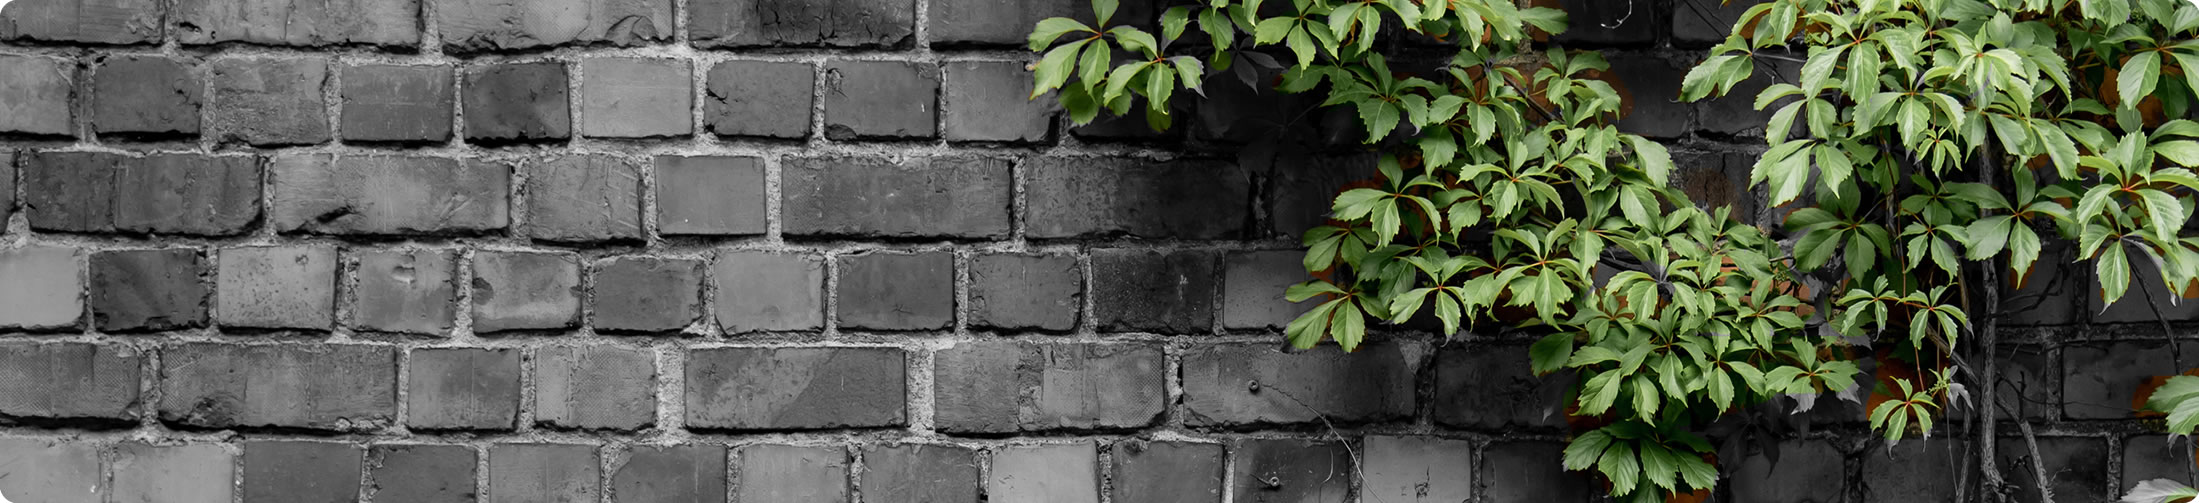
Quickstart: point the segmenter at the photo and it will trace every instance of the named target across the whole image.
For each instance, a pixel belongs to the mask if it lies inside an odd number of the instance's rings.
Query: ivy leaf
[[[2160,52],[2146,51],[2132,56],[2123,65],[2117,78],[2117,88],[2120,99],[2120,107],[2126,109],[2135,108],[2142,99],[2152,93],[2157,84],[2160,70]]]
[[[2146,404],[2147,409],[2160,412],[2169,412],[2199,393],[2199,377],[2180,375],[2168,379],[2148,397]]]
[[[1340,299],[1342,303],[1338,308],[1330,327],[1330,337],[1338,342],[1342,349],[1347,353],[1355,351],[1363,340],[1365,332],[1365,320],[1361,309],[1356,302],[1348,298]]]
[[[1178,6],[1166,10],[1161,17],[1161,22],[1163,34],[1162,39],[1172,41],[1178,39],[1184,31],[1190,20],[1190,8],[1183,6]]]
[[[1079,40],[1055,48],[1044,55],[1038,65],[1034,74],[1036,82],[1029,99],[1035,99],[1046,92],[1062,87],[1069,77],[1079,49],[1090,40]]]
[[[1537,375],[1545,375],[1563,368],[1573,352],[1574,334],[1568,333],[1559,333],[1544,337],[1530,347],[1530,354],[1533,372]]]
[[[1355,104],[1362,122],[1367,128],[1367,143],[1375,143],[1385,137],[1396,128],[1401,118],[1400,110],[1391,103],[1376,99],[1362,99]]]
[[[1169,59],[1176,69],[1176,73],[1184,87],[1204,97],[1203,90],[1204,65],[1198,58],[1187,56],[1177,56]]]
[[[1737,55],[1725,54],[1711,57],[1693,68],[1683,77],[1681,88],[1681,100],[1686,101],[1696,101],[1713,94],[1721,95],[1731,89],[1734,84],[1746,78],[1750,69],[1749,59]]]
[[[1640,465],[1646,479],[1657,487],[1670,492],[1676,489],[1679,462],[1675,459],[1676,455],[1662,445],[1652,442],[1642,442],[1639,449]]]
[[[1113,49],[1110,43],[1103,39],[1099,39],[1087,44],[1077,65],[1078,71],[1078,78],[1082,87],[1088,92],[1105,81],[1107,72],[1113,65]]]
[[[2102,251],[2102,255],[2096,261],[2096,273],[2103,291],[2103,306],[2111,306],[2127,292],[2131,279],[2131,274],[2125,249],[2119,242],[2114,242]]]
[[[1263,20],[1256,24],[1254,41],[1257,45],[1266,45],[1283,41],[1297,24],[1297,19],[1289,17],[1277,17]]]
[[[1031,35],[1027,39],[1030,50],[1034,52],[1045,49],[1061,36],[1068,33],[1077,31],[1092,32],[1097,32],[1083,23],[1066,17],[1055,17],[1041,20],[1036,25]]]
[[[1674,169],[1673,161],[1669,152],[1663,145],[1637,135],[1624,135],[1625,139],[1634,150],[1639,159],[1641,168],[1655,185],[1660,186],[1669,185],[1670,174]]]
[[[2142,189],[2138,191],[2142,196],[2150,222],[2149,229],[2159,242],[2174,242],[2177,233],[2183,226],[2186,211],[2176,197],[2156,189]]]
[[[1324,303],[1294,319],[1286,328],[1286,337],[1292,346],[1299,349],[1310,349],[1319,342],[1327,331],[1333,313],[1338,306],[1348,301],[1348,298],[1339,298]]]
[[[1600,427],[1582,434],[1569,442],[1563,453],[1563,464],[1569,470],[1585,470],[1593,467],[1611,445],[1613,439]]]
[[[2182,166],[2199,166],[2199,142],[2184,140],[2186,141],[2169,141],[2152,144],[2152,150],[2157,156]]]
[[[1629,443],[1616,443],[1606,450],[1597,463],[1598,470],[1606,476],[1613,484],[1612,494],[1625,494],[1632,493],[1639,482],[1640,470],[1636,454]]]
[[[1080,86],[1066,88],[1061,94],[1061,101],[1064,109],[1068,111],[1073,122],[1078,125],[1088,124],[1096,119],[1100,106],[1087,89]]]
[[[1118,7],[1118,0],[1092,0],[1092,4],[1098,23],[1103,26],[1108,23]]]
[[[1290,30],[1286,36],[1286,44],[1297,58],[1299,68],[1304,68],[1310,65],[1318,53],[1313,37],[1309,35],[1305,24]]]
[[[2199,497],[2199,490],[2169,479],[2153,479],[2138,483],[2118,502],[2123,503],[2171,503]]]
[[[1814,95],[1825,87],[1825,82],[1839,62],[1847,46],[1841,45],[1826,49],[1816,50],[1808,57],[1801,70],[1801,82],[1800,86],[1805,96]]]

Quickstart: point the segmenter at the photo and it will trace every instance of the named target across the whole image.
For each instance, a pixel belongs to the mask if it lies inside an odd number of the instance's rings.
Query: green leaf
[[[1083,89],[1089,91],[1104,82],[1108,71],[1113,65],[1112,55],[1113,49],[1108,41],[1101,39],[1089,44],[1083,51],[1081,58],[1077,63],[1079,80]]]
[[[1681,97],[1683,101],[1696,101],[1713,94],[1721,95],[1730,90],[1734,83],[1746,78],[1749,70],[1749,60],[1743,57],[1729,54],[1714,56],[1694,67],[1683,77]],[[1739,73],[1738,78],[1734,74]]]
[[[1367,143],[1374,143],[1385,137],[1396,128],[1401,118],[1401,114],[1399,108],[1391,103],[1375,99],[1363,99],[1356,103],[1359,115],[1367,130]]]
[[[2102,251],[2102,255],[2096,260],[2096,273],[2103,291],[2103,305],[2112,305],[2126,293],[2131,281],[2131,274],[2125,249],[2119,242],[2112,242]]]
[[[1118,7],[1118,0],[1092,0],[1092,4],[1098,23],[1103,26],[1109,23],[1111,19]]]
[[[1639,454],[1641,469],[1647,480],[1657,487],[1667,491],[1672,491],[1676,489],[1679,462],[1676,455],[1662,445],[1654,442],[1644,442],[1640,444]]]
[[[2181,435],[2190,436],[2196,426],[2199,426],[2199,400],[2187,400],[2180,403],[2170,412],[2166,422],[2166,430],[2173,435]]]
[[[2199,377],[2183,375],[2171,377],[2159,387],[2155,389],[2146,402],[2146,409],[2161,412],[2170,412],[2178,405],[2195,396],[2199,396]]]
[[[1634,150],[1640,162],[1640,166],[1655,185],[1660,186],[1669,185],[1669,179],[1674,167],[1670,153],[1663,145],[1636,135],[1624,135],[1625,139]]]
[[[2134,108],[2145,97],[2151,95],[2158,81],[2160,70],[2160,52],[2146,51],[2133,55],[2124,63],[2117,78],[2117,88],[2121,100],[2120,107],[2125,109]]]
[[[2173,503],[2199,497],[2199,489],[2195,489],[2170,479],[2152,479],[2137,483],[2118,503]]]
[[[1184,31],[1190,20],[1190,8],[1182,6],[1166,9],[1161,18],[1163,39],[1172,41],[1178,39]]]
[[[1332,339],[1336,340],[1345,352],[1354,352],[1363,340],[1365,332],[1365,320],[1360,307],[1349,299],[1339,299],[1344,302],[1339,307],[1330,328],[1330,335]]]
[[[1071,32],[1097,32],[1083,23],[1066,17],[1046,18],[1038,22],[1028,40],[1029,49],[1034,52],[1043,50],[1061,36]]]
[[[1205,73],[1203,63],[1197,58],[1189,56],[1177,56],[1168,59],[1176,67],[1176,74],[1185,88],[1193,90],[1203,96],[1203,86],[1202,79]]]
[[[2156,155],[2178,165],[2190,167],[2199,165],[2199,142],[2185,140],[2183,141],[2167,141],[2153,144],[2151,148]]]
[[[1029,99],[1034,99],[1048,91],[1061,88],[1069,77],[1079,49],[1090,40],[1079,40],[1055,48],[1043,56],[1034,74],[1036,82]]]
[[[1143,53],[1147,59],[1158,59],[1160,46],[1151,34],[1130,26],[1118,26],[1109,30],[1108,34],[1114,36],[1124,49]]]
[[[1613,439],[1600,427],[1582,434],[1572,439],[1564,450],[1563,457],[1563,464],[1567,470],[1585,470],[1593,467],[1611,445]]]
[[[2161,242],[2174,242],[2176,234],[2183,226],[2186,214],[2183,207],[2176,197],[2162,191],[2151,189],[2141,189],[2139,192],[2145,204],[2150,224],[2147,230],[2151,231],[2156,239]]]
[[[1533,372],[1537,375],[1545,375],[1563,368],[1573,352],[1574,335],[1570,333],[1559,333],[1544,337],[1530,347],[1530,355]]]
[[[1255,43],[1261,45],[1273,44],[1284,40],[1297,25],[1297,19],[1289,17],[1278,17],[1262,20],[1256,25],[1255,36]]]
[[[1290,30],[1286,37],[1287,45],[1297,58],[1297,67],[1302,68],[1309,66],[1318,53],[1313,37],[1309,35],[1306,27],[1302,25]]]
[[[1608,448],[1600,458],[1597,464],[1598,470],[1606,476],[1613,484],[1612,494],[1628,494],[1634,491],[1640,479],[1640,469],[1634,449],[1628,443],[1616,443]]]
[[[1097,117],[1100,105],[1083,86],[1072,86],[1062,91],[1060,98],[1064,109],[1068,111],[1073,122],[1078,125],[1090,124]]]
[[[1800,86],[1805,96],[1816,94],[1819,90],[1823,89],[1825,82],[1839,62],[1847,46],[1841,45],[1812,51],[1801,70],[1801,82]]]
[[[1295,303],[1302,302],[1316,296],[1325,294],[1342,295],[1347,293],[1334,285],[1324,281],[1317,280],[1292,285],[1286,288],[1286,300]]]
[[[1102,100],[1110,103],[1119,98],[1128,98],[1125,92],[1133,82],[1138,74],[1150,66],[1150,62],[1128,62],[1113,69],[1108,76],[1105,91],[1101,96]],[[1124,113],[1118,110],[1118,114]]]

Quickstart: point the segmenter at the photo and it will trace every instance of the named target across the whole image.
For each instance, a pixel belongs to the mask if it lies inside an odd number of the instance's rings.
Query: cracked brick
[[[417,45],[420,39],[420,0],[177,0],[170,10],[174,33],[181,44],[198,45],[237,42],[265,45],[295,46],[371,45],[395,47]]]
[[[276,231],[352,235],[481,234],[509,227],[511,167],[500,162],[409,156],[304,154],[276,156],[270,164],[272,223]]]
[[[809,63],[730,60],[718,63],[708,71],[704,108],[704,127],[716,135],[793,139],[807,138],[811,130],[810,125],[815,98],[813,93],[816,67]]]
[[[930,63],[887,61],[859,61],[839,60],[826,63],[824,87],[824,133],[829,138],[837,140],[875,139],[884,140],[933,138],[938,136],[937,111],[936,104],[940,81],[938,68]]]
[[[674,31],[674,9],[672,0],[428,0],[436,13],[444,50],[459,53],[492,51],[533,50],[566,45],[640,46],[670,40]]]
[[[619,158],[603,155],[579,154],[562,156],[528,164],[525,168],[528,174],[524,189],[528,195],[523,230],[527,236],[540,240],[562,242],[586,242],[641,239],[641,169]]]
[[[343,68],[341,77],[343,107],[340,128],[343,138],[349,141],[380,142],[444,142],[451,138],[454,96],[452,67],[444,65],[354,65]]]
[[[644,428],[653,423],[655,416],[655,385],[656,373],[653,353],[644,350],[609,346],[543,348],[537,351],[535,365],[536,400],[534,409],[538,425],[552,428],[599,430],[632,430]]]
[[[912,0],[697,0],[689,4],[689,30],[696,46],[710,48],[791,46],[853,48],[883,48],[908,46],[914,36],[915,4]]]
[[[331,136],[323,90],[328,71],[326,57],[304,57],[300,58],[227,58],[212,62],[211,86],[206,119],[219,142],[237,142],[264,147],[317,144],[329,141]]]

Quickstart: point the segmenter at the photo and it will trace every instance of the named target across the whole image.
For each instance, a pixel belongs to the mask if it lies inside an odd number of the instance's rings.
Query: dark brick
[[[702,284],[705,273],[700,260],[641,257],[621,257],[597,265],[592,300],[594,304],[594,327],[600,331],[656,333],[677,332],[694,323],[700,317]]]
[[[2130,488],[2141,482],[2154,479],[2167,479],[2181,482],[2188,481],[2195,454],[2187,440],[2179,440],[2169,436],[2148,434],[2132,436],[2122,440],[2121,482],[2114,487],[2121,489]]]
[[[1800,72],[1800,63],[1766,58],[1756,58],[1756,65],[1749,78],[1734,86],[1726,96],[1697,101],[1698,129],[1712,133],[1728,135],[1761,137],[1772,114],[1791,99],[1776,102],[1762,110],[1756,110],[1754,106],[1757,95],[1773,82],[1797,82]]]
[[[848,476],[849,464],[846,449],[836,446],[807,447],[788,445],[755,444],[740,447],[736,452],[740,477],[735,501],[750,502],[805,501],[836,502],[849,500]],[[875,493],[878,500],[887,501],[902,494],[892,493]]]
[[[1971,444],[1960,439],[1932,438],[1928,439],[1911,439],[1889,449],[1882,446],[1870,449],[1862,455],[1862,480],[1869,481],[1862,488],[1863,502],[1946,503],[1956,501],[1957,485],[1945,482],[1956,479],[1975,462],[1975,458],[1958,462],[1959,452]],[[1811,460],[1790,459],[1783,448],[1778,468],[1800,465],[1799,470],[1809,470],[1808,475],[1785,477],[1765,477],[1760,479],[1780,492],[1793,495],[1785,498],[1755,498],[1750,501],[1813,501],[1822,495],[1837,493],[1841,463],[1835,458],[1828,459],[1820,455]]]
[[[477,500],[476,480],[477,452],[471,447],[455,445],[376,445],[369,448],[368,483],[375,501],[399,501],[411,503],[471,503]]]
[[[567,71],[563,63],[551,62],[493,64],[468,68],[465,73],[462,98],[465,136],[468,140],[489,143],[555,140],[570,138],[572,124],[568,98]],[[484,2],[458,2],[468,4],[476,4]]]
[[[1679,101],[1679,86],[1689,67],[1653,54],[1614,54],[1609,58],[1611,79],[1627,100],[1628,109],[1625,116],[1615,124],[1621,131],[1656,138],[1675,138],[1687,134],[1693,106]]]
[[[1067,503],[1099,503],[1099,477],[1097,448],[1092,442],[1085,441],[1068,444],[1014,445],[1001,447],[993,453],[993,466],[987,486],[990,498],[1006,501],[1041,501]]]
[[[1482,493],[1486,502],[1588,502],[1592,496],[1602,496],[1601,485],[1581,472],[1566,471],[1561,463],[1564,443],[1541,441],[1504,441],[1490,444],[1483,452],[1478,479],[1487,481]]]
[[[1111,455],[1112,475],[1110,501],[1161,503],[1211,503],[1221,498],[1226,466],[1224,447],[1218,444],[1137,440],[1126,440],[1114,444]]]
[[[2069,325],[2085,322],[2086,316],[2079,306],[2090,302],[2094,289],[2072,286],[2092,283],[2091,273],[2095,268],[2089,263],[2079,263],[2075,258],[2075,245],[2069,242],[2050,243],[2044,245],[2038,260],[2026,276],[2011,274],[2002,276],[2004,288],[2011,288],[2020,283],[2022,287],[2001,295],[2003,316],[1999,322],[2002,327],[2018,326]],[[2143,298],[2145,293],[2131,290],[2128,294]],[[2133,280],[2134,285],[2142,283]]]
[[[947,250],[916,253],[873,252],[840,257],[838,302],[839,322],[844,328],[877,330],[936,330],[950,328],[954,321],[954,257]]]
[[[1296,242],[1308,229],[1327,224],[1334,198],[1352,184],[1377,177],[1376,155],[1308,155],[1278,155],[1270,172],[1274,189],[1267,208],[1272,228],[1268,230],[1273,234]]]
[[[1189,250],[1166,252],[1151,250],[1103,249],[1092,252],[1094,315],[1100,330],[1109,332],[1146,331],[1173,334],[1204,334],[1213,331],[1215,282],[1215,254],[1209,251]]]
[[[579,323],[581,286],[577,258],[568,254],[482,251],[475,254],[472,281],[473,329],[477,334],[519,330],[556,330],[576,327]]]
[[[224,58],[212,62],[211,90],[207,120],[220,142],[239,142],[257,146],[278,146],[326,143],[331,137],[323,88],[327,75],[327,60],[324,56],[295,58],[265,59]]]
[[[998,253],[973,256],[970,262],[969,324],[1008,330],[1039,330],[1061,332],[1076,328],[1082,304],[1083,272],[1076,258],[1071,256]]]
[[[929,3],[927,33],[933,44],[971,44],[1024,46],[1033,26],[1043,19],[1054,17],[1072,17],[1091,24],[1092,12],[1088,3],[1071,0],[1029,0],[1014,2],[995,2],[983,0],[937,0]],[[1134,5],[1124,5],[1112,19],[1117,22],[1132,22],[1136,14]]]
[[[1036,239],[1128,236],[1148,238],[1229,239],[1241,236],[1249,218],[1251,191],[1249,175],[1235,165],[1216,162],[1184,161],[1161,163],[1130,159],[1043,157],[1030,162],[1026,167],[1027,235]]]
[[[253,441],[243,443],[242,502],[343,503],[357,501],[360,490],[363,465],[363,450],[356,445],[343,443],[303,441]]]
[[[407,156],[336,156],[328,154],[277,155],[271,163],[272,224],[277,231],[361,235],[472,234],[504,229],[510,225],[509,199],[512,170],[507,164],[487,161]]]
[[[550,428],[604,430],[630,430],[644,428],[654,423],[656,404],[655,390],[656,371],[653,353],[643,349],[611,346],[546,347],[537,351],[535,358],[535,413],[537,424]]]
[[[469,52],[535,49],[563,45],[636,46],[671,40],[674,30],[674,6],[671,0],[582,0],[504,1],[430,0],[437,14],[444,50],[456,52]]]
[[[56,247],[26,247],[0,250],[0,330],[52,330],[78,327],[84,312],[82,267],[77,260],[77,249]]]
[[[187,343],[167,349],[162,355],[161,379],[164,393],[157,407],[162,421],[196,428],[278,427],[344,431],[371,431],[391,423],[396,418],[396,354],[390,347],[340,344],[289,345],[235,345],[211,343]]]
[[[218,251],[218,272],[215,321],[222,326],[250,328],[326,330],[333,326],[336,275],[338,256],[334,247],[299,245],[295,246],[262,246],[227,248]]]
[[[2062,351],[2062,409],[2064,416],[2070,419],[2129,419],[2135,411],[2134,397],[2139,387],[2152,377],[2174,375],[2184,370],[2173,363],[2174,352],[2162,341],[2129,341],[2103,344],[2065,346]],[[2180,343],[2181,353],[2199,354],[2199,344]]]
[[[2112,501],[2115,497],[2106,490],[2116,482],[2109,478],[2108,441],[2097,437],[2036,437],[2037,447],[2044,464],[2044,471],[2052,482],[2051,491],[2057,501]],[[2029,443],[2019,438],[2005,438],[1996,443],[2002,472],[2017,489],[2015,501],[2026,503],[2039,503],[2038,482]]]
[[[575,503],[600,501],[600,468],[596,447],[587,445],[549,444],[498,444],[488,448],[489,479],[487,489],[489,503],[542,503],[546,502]]]
[[[1381,422],[1409,416],[1415,409],[1415,377],[1421,349],[1399,343],[1362,345],[1356,353],[1347,354],[1330,346],[1295,354],[1278,352],[1275,344],[1234,344],[1198,347],[1183,355],[1182,366],[1185,422],[1194,426],[1235,426],[1316,422],[1323,419],[1341,423]]]
[[[1560,43],[1597,45],[1640,44],[1651,42],[1659,26],[1661,9],[1645,2],[1621,2],[1590,0],[1558,0],[1559,7],[1567,14],[1570,24],[1567,30],[1553,38]]]
[[[1288,302],[1284,295],[1288,287],[1313,279],[1303,270],[1304,251],[1265,251],[1231,252],[1225,258],[1221,320],[1224,327],[1235,329],[1283,328],[1300,315],[1317,305],[1312,301],[1302,304]]]
[[[407,426],[420,430],[508,430],[515,426],[520,400],[520,353],[515,349],[451,348],[429,348],[412,351],[410,359]]]
[[[714,317],[726,333],[811,330],[822,328],[824,276],[822,258],[812,254],[781,252],[729,250],[718,252],[713,272],[717,293]]]
[[[88,302],[93,314],[94,327],[103,332],[159,331],[206,326],[210,290],[202,277],[208,269],[198,250],[189,248],[171,249],[106,251],[95,253],[90,257],[91,285]]]
[[[16,180],[18,173],[17,162],[18,156],[13,152],[0,152],[0,221],[5,221],[11,218],[15,211],[17,200],[15,194],[17,186]],[[6,234],[5,229],[0,229],[0,234]]]
[[[162,29],[162,10],[157,0],[55,0],[24,2],[13,9],[0,10],[0,39],[26,41],[73,42],[104,44],[154,44],[160,41]]]
[[[1570,372],[1538,377],[1533,374],[1525,348],[1513,346],[1479,345],[1452,345],[1439,350],[1436,366],[1436,392],[1433,416],[1438,423],[1451,427],[1497,431],[1518,431],[1523,428],[1556,428],[1564,425],[1567,391],[1576,379]]]
[[[611,484],[612,501],[620,502],[724,502],[726,493],[726,448],[720,445],[684,445],[680,446],[634,446],[626,460],[614,467]],[[799,501],[792,499],[763,499],[746,501]]]
[[[686,136],[693,132],[692,114],[693,100],[691,72],[687,61],[653,58],[597,57],[582,61],[583,134],[591,137],[638,138]]]
[[[169,16],[180,43],[193,45],[238,42],[267,45],[316,46],[349,45],[408,46],[419,43],[421,10],[418,0],[327,0],[305,1],[273,0],[177,0]]]
[[[879,158],[840,157],[787,159],[783,164],[781,210],[785,235],[806,237],[923,238],[1002,238],[1011,231],[1012,181],[1009,161],[994,158],[959,157],[922,157],[900,162]]]
[[[1718,2],[1695,2],[1683,5],[1671,14],[1673,42],[1677,45],[1704,47],[1721,42],[1731,33],[1732,25],[1749,9],[1762,1],[1756,0],[1731,0]]]
[[[914,33],[914,2],[910,0],[697,0],[688,6],[690,35],[700,47],[801,46],[820,47],[900,47],[910,44]]]
[[[639,167],[617,158],[603,155],[567,155],[529,164],[527,181],[524,189],[529,196],[525,214],[527,235],[535,239],[564,242],[583,242],[641,238],[641,173]]]
[[[2007,409],[1995,411],[1998,416],[2007,419],[2021,418],[2044,421],[2060,417],[2060,367],[2054,364],[2046,349],[2040,347],[2003,345],[1996,351],[1999,361],[1996,394],[1998,399]]]
[[[749,136],[788,139],[806,138],[809,134],[814,102],[815,66],[809,63],[731,60],[718,63],[708,71],[703,117],[704,127],[715,134],[723,136]]]
[[[113,193],[115,226],[118,230],[142,233],[164,233],[218,236],[239,234],[249,229],[260,217],[260,170],[257,158],[244,156],[208,156],[193,154],[163,154],[125,161],[116,176]]]
[[[354,307],[354,326],[373,331],[438,336],[447,334],[455,324],[457,275],[457,253],[443,250],[391,250],[362,252],[358,257],[356,294],[357,302]]]
[[[1158,347],[1139,344],[1043,344],[991,341],[959,344],[936,353],[934,366],[935,422],[942,432],[1003,433],[1065,429],[1079,430],[1137,428],[1151,424],[1160,417],[1168,397],[1164,384],[1164,356]]]
[[[824,133],[829,138],[837,140],[874,139],[923,139],[938,137],[936,101],[939,89],[939,70],[934,64],[896,61],[857,61],[842,60],[826,63],[824,77]]]
[[[1469,441],[1427,437],[1372,435],[1364,439],[1361,496],[1362,500],[1401,503],[1444,503],[1472,501],[1471,495],[1474,485],[1472,458],[1474,445]]]
[[[2096,323],[2140,323],[2156,330],[2160,320],[2178,321],[2199,320],[2199,302],[2194,302],[2167,288],[2161,277],[2160,268],[2145,260],[2136,260],[2131,263],[2132,272],[2129,287],[2121,298],[2111,305],[2105,303],[2104,291],[2098,288],[2090,288],[2090,280],[2080,284],[2088,285],[2083,290],[2091,293],[2088,297],[2089,312],[2094,314],[2091,320]],[[2144,255],[2132,255],[2131,259],[2138,259]]]
[[[104,499],[99,448],[87,442],[30,438],[0,439],[0,493],[25,502],[52,503],[97,503]]]
[[[760,348],[735,347],[690,350],[686,373],[686,424],[693,428],[719,430],[795,430],[902,426],[908,422],[905,401],[905,358],[902,349],[882,347],[828,347]]]
[[[14,418],[131,420],[134,416],[131,410],[138,401],[141,354],[127,347],[73,343],[40,344],[16,342],[0,345],[0,416]]]
[[[451,138],[454,95],[453,68],[446,65],[356,65],[345,67],[341,76],[343,109],[340,127],[343,138],[349,141],[426,142],[444,142]]]
[[[49,136],[74,136],[72,102],[75,74],[72,62],[38,56],[0,55],[0,133]]]
[[[1234,459],[1232,468],[1234,501],[1241,503],[1277,501],[1342,503],[1347,500],[1355,467],[1347,446],[1333,442],[1280,439],[1248,439],[1236,441],[1233,445]]]
[[[163,136],[179,135],[196,136],[200,131],[200,108],[204,85],[203,78],[193,66],[163,57],[149,56],[115,55],[106,58],[99,63],[91,91],[92,128],[100,134]]]
[[[905,444],[867,447],[863,452],[863,469],[859,477],[859,485],[865,494],[896,495],[896,501],[935,503],[979,503],[979,473],[975,450],[952,445]]]
[[[1056,114],[1060,111],[1059,100],[1051,96],[1029,97],[1034,78],[1022,63],[1010,61],[962,61],[947,63],[945,67],[945,138],[952,141],[1043,142],[1051,136]]]
[[[112,470],[111,503],[159,503],[169,501],[203,501],[216,502],[233,501],[236,458],[219,444],[154,445],[137,442],[117,444]]]
[[[766,178],[761,160],[754,157],[708,156],[657,156],[654,161],[659,231],[667,235],[761,235],[767,231],[767,207]]]
[[[1672,184],[1689,196],[1697,208],[1707,211],[1715,211],[1720,208],[1731,208],[1733,217],[1745,223],[1755,223],[1757,214],[1758,198],[1754,197],[1749,179],[1755,157],[1750,154],[1722,153],[1713,152],[1707,153],[1682,151],[1674,154],[1675,169],[1671,176]]]

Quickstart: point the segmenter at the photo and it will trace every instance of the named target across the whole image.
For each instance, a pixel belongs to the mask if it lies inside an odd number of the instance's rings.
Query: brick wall
[[[0,16],[0,490],[16,502],[862,501],[867,502],[1566,501],[1598,491],[1558,467],[1565,377],[1531,378],[1520,339],[1472,334],[1455,342],[1398,330],[1359,352],[1280,353],[1278,329],[1300,311],[1279,293],[1300,278],[1295,243],[1340,185],[1372,172],[1347,123],[1316,113],[1282,152],[1237,147],[1308,103],[1213,78],[1208,100],[1183,100],[1177,130],[1162,134],[1122,120],[1072,129],[1045,99],[1028,103],[1023,34],[1038,18],[1086,11],[1082,0],[15,0]],[[2141,305],[2095,310],[2070,269],[2041,304],[2019,306],[2006,350],[2023,416],[2041,422],[2042,450],[2062,501],[2097,500],[2139,479],[2181,473],[2164,438],[2127,419],[2132,388],[2175,367]],[[1690,105],[1669,100],[1687,66],[1744,7],[1702,1],[1565,1],[1577,28],[1559,42],[1606,49],[1635,100],[1625,129],[1673,142],[1685,188],[1703,200],[1758,211],[1745,180],[1761,118],[1744,97]],[[1847,410],[1770,456],[1730,460],[1729,497],[1741,501],[1917,501],[1946,487],[1948,434],[1880,453]],[[2004,447],[2012,474],[2029,453]]]

